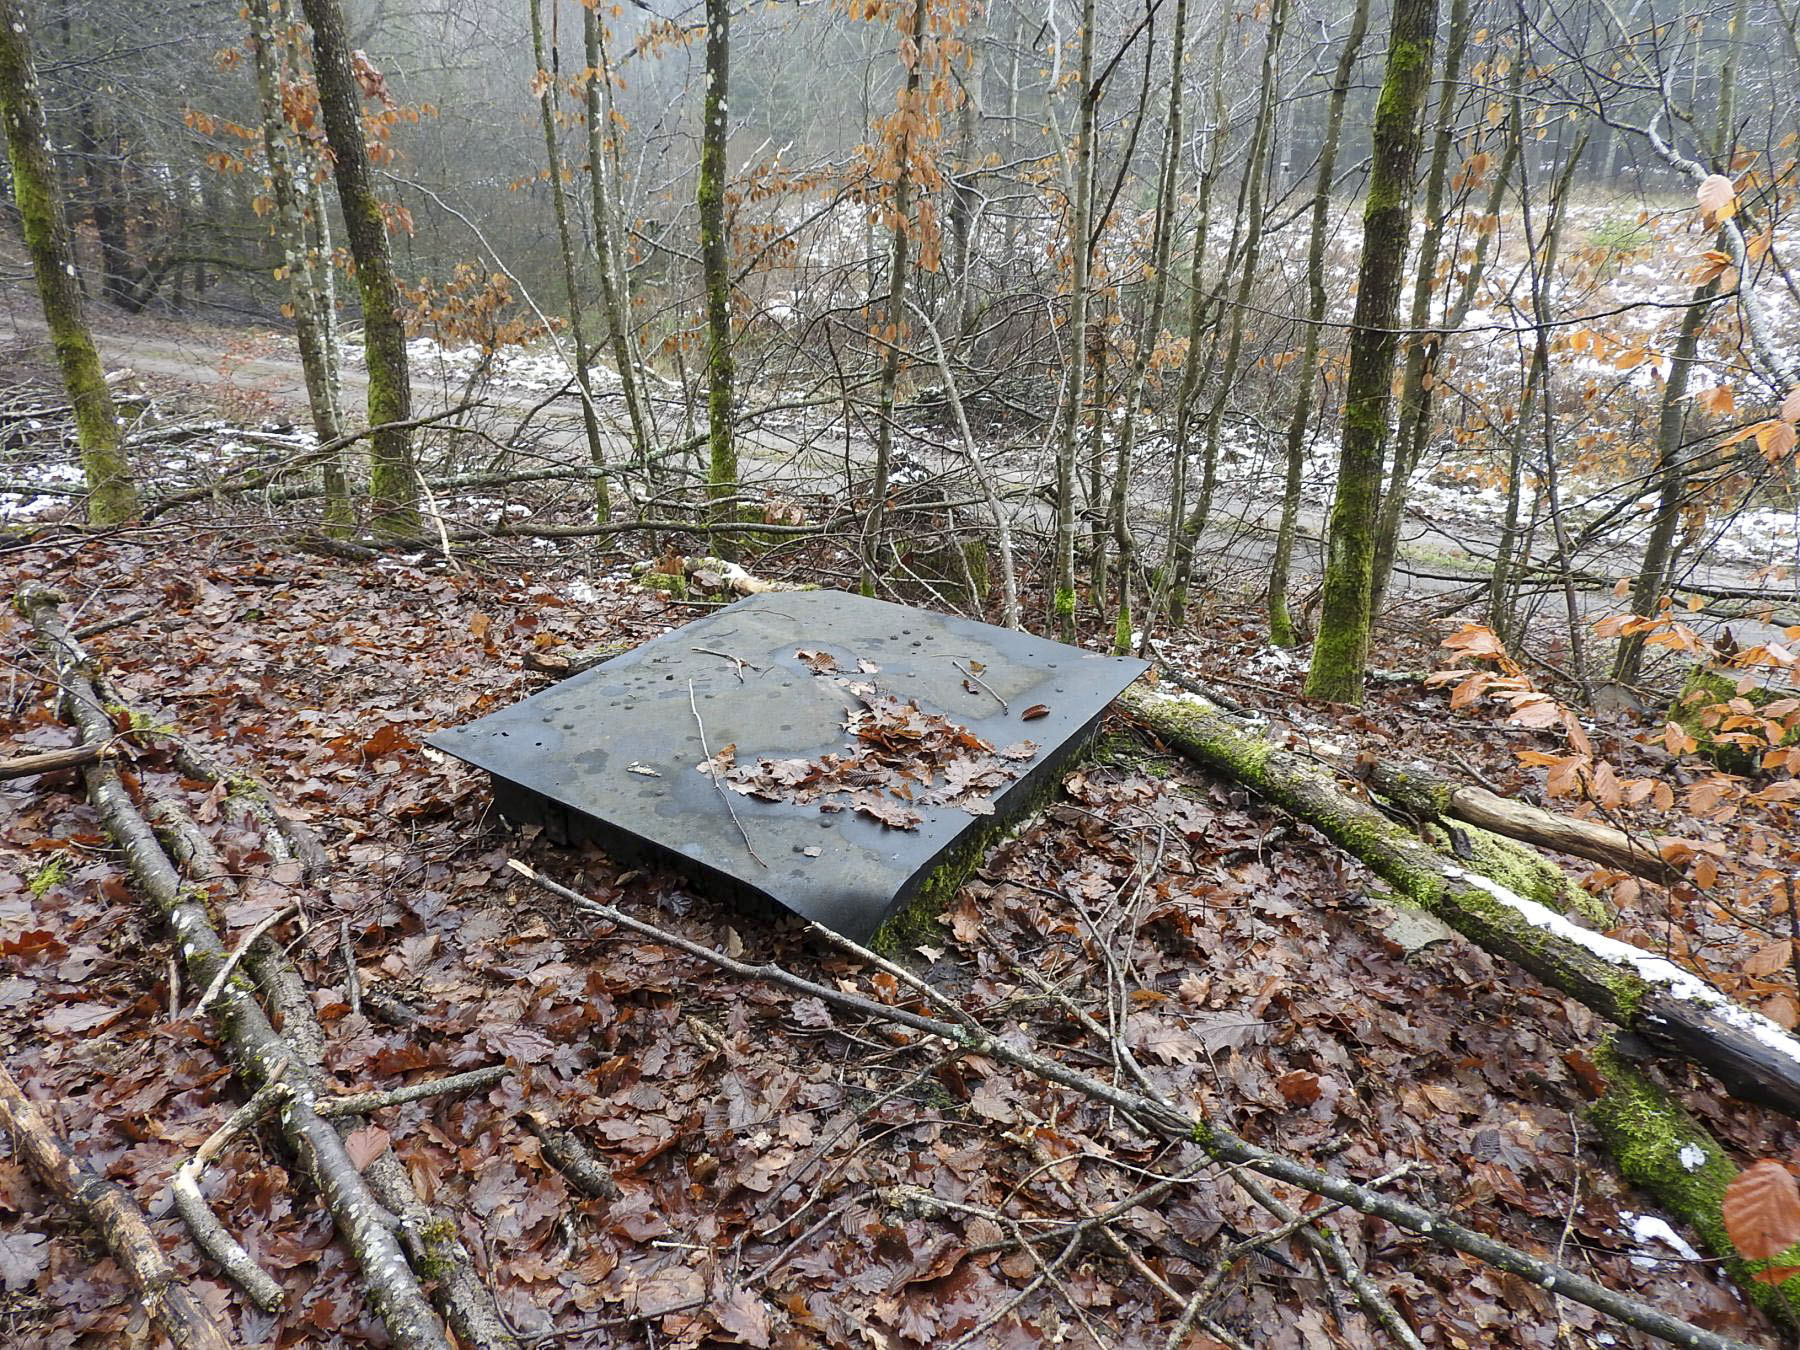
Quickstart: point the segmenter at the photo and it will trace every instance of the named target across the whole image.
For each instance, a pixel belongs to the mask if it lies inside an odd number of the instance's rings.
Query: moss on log
[[[1516,964],[1663,1052],[1680,1055],[1708,1070],[1735,1095],[1800,1119],[1800,1042],[1770,1020],[1731,1002],[1713,986],[1659,956],[1577,925],[1546,906],[1442,857],[1410,832],[1346,793],[1313,763],[1245,733],[1205,701],[1133,688],[1120,697],[1120,705],[1189,759],[1243,783],[1323,833],[1386,880],[1401,898],[1431,913],[1484,949]]]
[[[1368,767],[1367,780],[1382,796],[1418,816],[1433,819],[1453,819],[1513,839],[1629,872],[1663,886],[1681,880],[1681,870],[1663,859],[1657,840],[1635,837],[1614,827],[1545,810],[1477,787],[1456,783],[1421,766],[1399,766],[1378,762]]]
[[[1594,1057],[1606,1081],[1606,1092],[1588,1113],[1624,1178],[1654,1198],[1661,1208],[1693,1230],[1753,1303],[1788,1326],[1800,1327],[1800,1275],[1773,1285],[1757,1280],[1756,1273],[1775,1265],[1800,1267],[1800,1245],[1772,1260],[1748,1261],[1740,1255],[1726,1233],[1721,1211],[1724,1192],[1739,1172],[1712,1134],[1611,1044],[1603,1044]]]

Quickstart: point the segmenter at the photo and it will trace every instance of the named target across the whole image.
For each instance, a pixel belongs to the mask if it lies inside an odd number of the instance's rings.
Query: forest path
[[[171,326],[164,321],[106,316],[96,338],[109,371],[127,367],[156,385],[186,393],[205,390],[204,399],[227,407],[235,402],[305,419],[306,395],[303,371],[290,343],[265,331]],[[1441,520],[1411,509],[1393,599],[1444,597],[1466,592],[1483,577],[1478,557],[1494,552],[1498,532],[1478,519]],[[1280,504],[1235,489],[1229,472],[1221,475],[1216,511],[1200,548],[1203,570],[1223,584],[1250,579],[1267,570]],[[739,452],[744,479],[798,492],[841,490],[846,464],[841,436],[826,445],[772,425],[739,432]],[[579,415],[570,399],[558,399],[536,414],[533,449],[578,463],[588,455]],[[1631,574],[1637,565],[1638,549],[1602,537],[1574,559],[1577,570],[1610,578]],[[1302,507],[1294,568],[1299,578],[1322,571],[1325,509],[1310,502]],[[543,392],[490,388],[482,395],[492,413],[521,418],[546,402]],[[1140,528],[1160,540],[1166,528],[1165,485],[1145,479],[1140,484]],[[45,328],[33,305],[4,303],[0,331],[21,340],[42,340]],[[457,392],[455,380],[415,377],[415,411],[429,415],[453,405]],[[1040,477],[1034,456],[1013,454],[990,461],[1004,487],[1027,488]],[[1726,563],[1699,567],[1689,581],[1715,586],[1750,587],[1757,583],[1750,568]],[[1606,587],[1578,588],[1577,607],[1589,620],[1617,610],[1618,602]],[[359,366],[348,363],[342,373],[346,404],[355,419],[366,394],[366,376]],[[1779,637],[1781,628],[1735,618],[1730,624],[1740,643]],[[664,399],[657,417],[666,443],[685,418],[678,399]],[[1540,615],[1560,615],[1566,605],[1559,589],[1538,594],[1527,606]],[[628,457],[630,444],[614,424],[607,451],[618,461]],[[1047,529],[1050,520],[1047,507],[1035,511]]]

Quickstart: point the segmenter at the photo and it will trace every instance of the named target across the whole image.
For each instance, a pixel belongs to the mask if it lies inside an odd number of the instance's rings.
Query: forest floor
[[[454,1218],[514,1326],[556,1345],[947,1345],[1026,1291],[1071,1224],[1142,1188],[1149,1172],[1193,1179],[1112,1225],[1126,1244],[1183,1295],[1201,1282],[1224,1241],[1267,1225],[1194,1149],[1157,1144],[1093,1103],[980,1057],[947,1060],[929,1047],[590,921],[508,871],[509,858],[692,938],[878,998],[893,997],[891,979],[820,947],[792,917],[719,905],[674,878],[509,830],[493,813],[486,780],[419,742],[542,687],[524,653],[651,638],[703,611],[631,584],[618,550],[499,541],[451,569],[433,557],[346,563],[271,544],[267,517],[229,508],[104,538],[53,533],[3,554],[7,591],[36,578],[61,588],[76,626],[143,611],[90,646],[130,701],[272,789],[322,837],[337,870],[313,889],[225,818],[219,792],[180,778],[154,736],[133,752],[132,777],[189,805],[235,876],[226,942],[291,902],[309,922],[280,928],[327,1024],[331,1089],[379,1088],[498,1062],[510,1075],[488,1092],[391,1108],[374,1118],[426,1198]],[[1702,1324],[1771,1344],[1778,1334],[1680,1240],[1663,1240],[1585,1128],[1584,1057],[1599,1030],[1591,1013],[1458,940],[1409,951],[1390,937],[1372,878],[1321,838],[1233,785],[1204,776],[1115,718],[1042,815],[991,854],[908,958],[1009,1040],[1093,1069],[1111,1062],[1027,976],[1094,1007],[1107,959],[1124,959],[1134,991],[1126,1035],[1161,1085],[1253,1139],[1362,1178],[1414,1167],[1394,1188]],[[0,1036],[9,1066],[70,1145],[153,1214],[174,1262],[247,1345],[384,1343],[322,1210],[266,1136],[239,1139],[206,1174],[211,1206],[289,1293],[279,1318],[255,1312],[194,1250],[168,1208],[170,1174],[242,1098],[190,991],[170,987],[171,943],[132,890],[74,773],[0,784]],[[1381,684],[1364,711],[1346,715],[1300,697],[1301,665],[1269,657],[1256,613],[1220,598],[1165,648],[1187,673],[1261,709],[1291,740],[1470,767],[1506,788],[1528,786],[1511,755],[1538,733],[1446,710],[1447,696],[1413,682]],[[1640,1342],[1589,1311],[1367,1219],[1338,1221],[1350,1248],[1432,1346],[1618,1346]],[[127,1286],[91,1236],[8,1159],[0,1161],[0,1342],[48,1346],[118,1344],[140,1329]],[[1181,1311],[1120,1261],[1085,1249],[979,1338],[978,1344],[1161,1345]],[[1291,1242],[1232,1272],[1210,1313],[1258,1347],[1362,1346],[1382,1338]],[[10,609],[0,625],[7,667],[0,756],[66,745],[28,629]],[[1800,1130],[1677,1068],[1667,1081],[1740,1158],[1793,1156]],[[577,1131],[611,1167],[621,1197],[584,1200],[549,1163],[522,1122],[529,1113]],[[1377,664],[1422,673],[1443,630],[1418,618],[1385,629]],[[901,1213],[883,1200],[896,1185],[1006,1216],[1043,1243],[1028,1251],[980,1212]],[[365,989],[392,995],[417,1016],[400,1027],[349,1009],[341,919]],[[824,546],[782,558],[789,576],[831,582],[837,561]],[[1654,933],[1667,917],[1649,902],[1625,927]],[[1091,938],[1122,934],[1110,958]],[[1628,754],[1634,726],[1609,730]]]

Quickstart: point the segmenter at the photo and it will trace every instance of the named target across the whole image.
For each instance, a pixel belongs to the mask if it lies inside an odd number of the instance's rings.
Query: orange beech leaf
[[[1720,1211],[1728,1235],[1734,1246],[1746,1257],[1753,1260],[1771,1259],[1800,1241],[1800,1189],[1791,1173],[1780,1162],[1764,1159],[1744,1170],[1727,1186]]]

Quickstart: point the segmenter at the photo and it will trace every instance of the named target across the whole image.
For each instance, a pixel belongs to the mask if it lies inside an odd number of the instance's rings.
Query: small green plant
[[[51,856],[32,878],[27,887],[34,898],[41,898],[45,893],[65,880],[69,870],[67,854],[58,853]]]
[[[1653,236],[1649,225],[1637,216],[1611,216],[1597,226],[1589,235],[1588,248],[1599,273],[1604,277],[1616,275],[1626,259],[1651,244]]]

